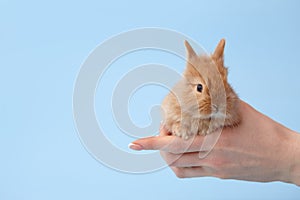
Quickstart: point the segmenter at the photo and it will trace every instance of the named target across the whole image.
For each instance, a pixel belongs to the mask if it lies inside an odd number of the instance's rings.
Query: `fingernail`
[[[134,143],[130,143],[128,146],[130,149],[139,151],[144,149],[143,148],[140,144],[138,144]]]

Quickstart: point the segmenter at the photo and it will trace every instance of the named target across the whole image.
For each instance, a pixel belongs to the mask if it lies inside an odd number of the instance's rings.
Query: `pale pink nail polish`
[[[139,151],[144,149],[143,148],[140,144],[138,144],[134,143],[130,143],[128,146],[130,149]]]

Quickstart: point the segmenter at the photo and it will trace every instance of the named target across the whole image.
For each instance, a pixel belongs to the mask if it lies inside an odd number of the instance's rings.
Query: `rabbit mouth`
[[[193,116],[193,117],[201,119],[227,119],[227,115],[225,113],[218,111],[220,112],[214,112],[210,114],[203,114],[199,113]]]
[[[225,113],[221,112],[215,112],[210,114],[210,118],[219,119],[223,119],[221,118],[226,119],[226,117],[227,117]]]

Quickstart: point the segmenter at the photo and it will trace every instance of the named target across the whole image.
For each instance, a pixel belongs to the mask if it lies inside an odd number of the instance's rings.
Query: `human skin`
[[[280,181],[294,184],[300,186],[300,134],[285,127],[259,112],[243,101],[240,101],[239,108],[242,120],[239,126],[232,128],[224,128],[217,142],[211,151],[203,159],[200,155],[208,152],[200,152],[200,148],[205,136],[197,136],[189,140],[185,140],[181,138],[168,133],[164,127],[161,128],[159,136],[138,139],[129,145],[130,148],[136,150],[159,150],[163,158],[179,178],[185,178],[211,176],[223,179],[232,179],[262,182]]]

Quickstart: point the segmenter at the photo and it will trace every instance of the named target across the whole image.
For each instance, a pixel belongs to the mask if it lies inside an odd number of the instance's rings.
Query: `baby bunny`
[[[230,85],[227,80],[228,71],[224,64],[224,53],[225,41],[223,38],[217,46],[213,54],[209,55],[197,55],[189,43],[185,40],[185,45],[187,53],[187,61],[186,68],[180,81],[173,87],[171,91],[164,99],[162,103],[163,117],[163,124],[167,130],[173,134],[187,139],[198,134],[203,135],[209,134],[223,127],[230,127],[237,126],[241,121],[238,107],[239,103],[239,99],[237,95]]]

